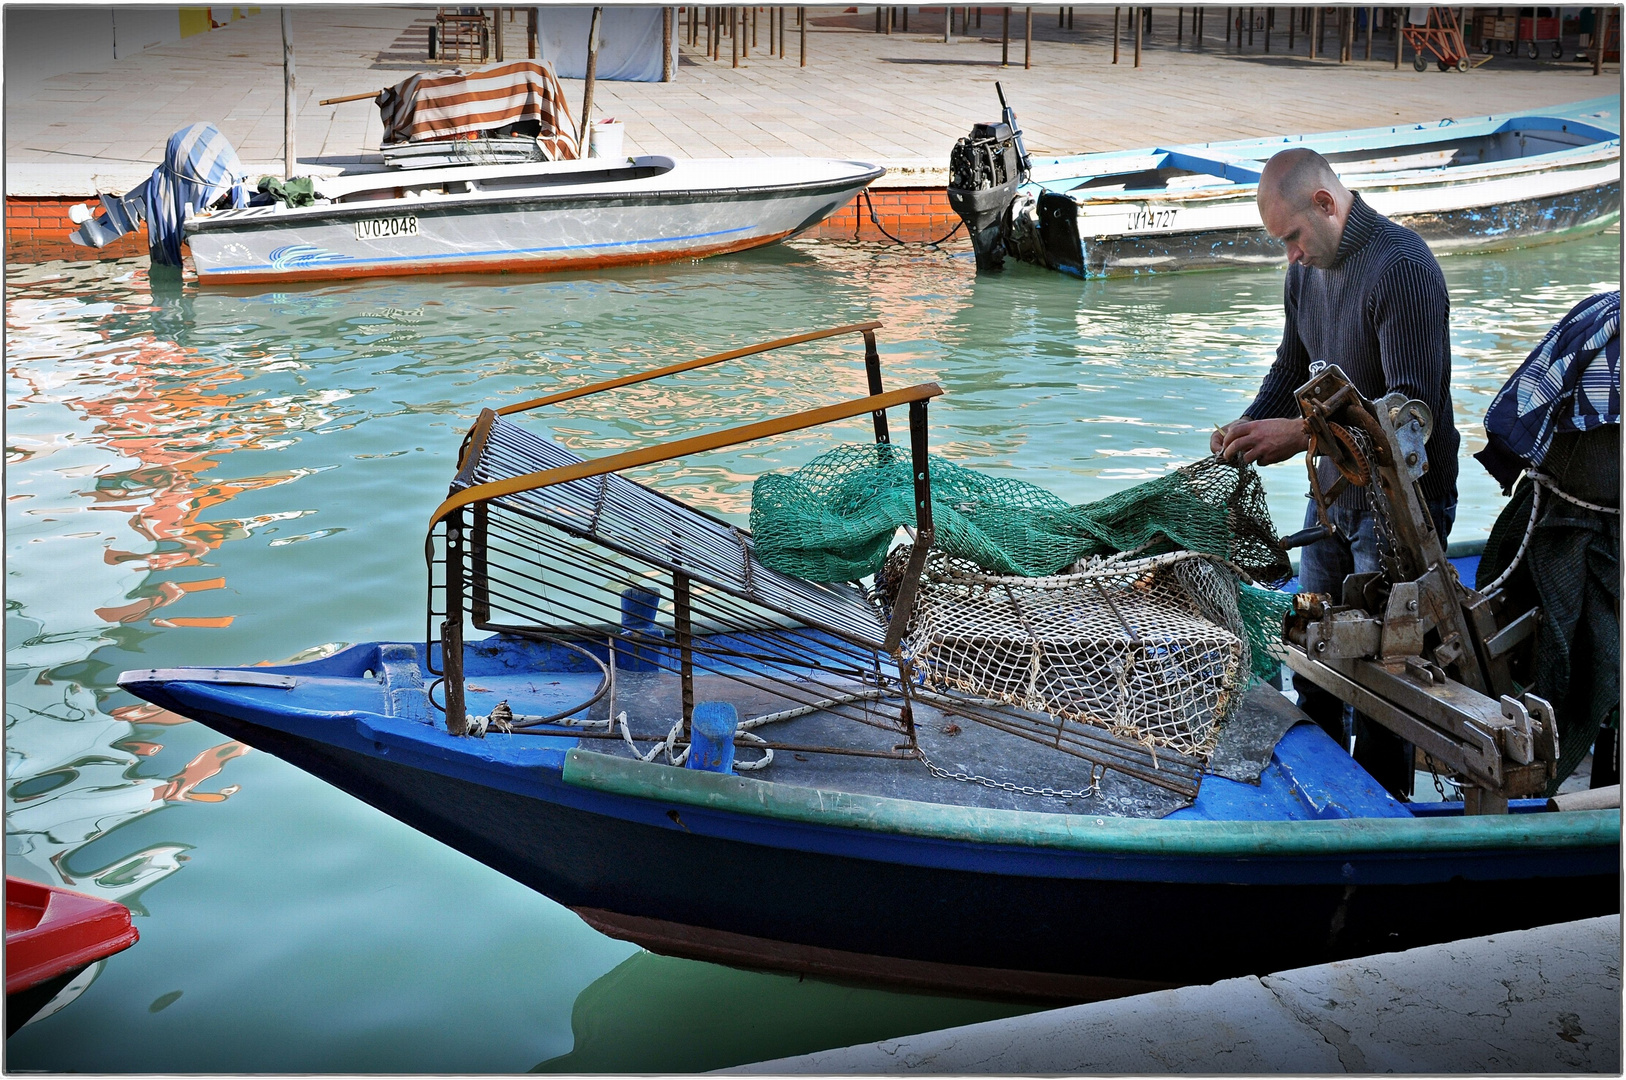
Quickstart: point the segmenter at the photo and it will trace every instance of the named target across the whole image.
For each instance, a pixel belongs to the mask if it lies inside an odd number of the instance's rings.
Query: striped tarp
[[[580,156],[575,128],[561,85],[549,60],[525,60],[495,64],[466,73],[460,71],[414,76],[382,91],[375,99],[383,118],[385,144],[469,137],[524,121],[539,122],[538,142],[551,160],[574,159]]]
[[[234,148],[213,123],[195,123],[170,135],[163,164],[156,169],[148,181],[146,199],[150,257],[154,263],[181,266],[182,227],[186,219],[229,195],[234,208],[248,205],[247,176]]]
[[[1586,431],[1621,421],[1620,317],[1621,293],[1615,290],[1596,294],[1574,306],[1548,333],[1497,393],[1484,415],[1487,447],[1474,455],[1508,492],[1526,468],[1542,466],[1556,434],[1569,431]]]
[[[248,205],[247,176],[235,150],[213,123],[199,122],[174,132],[167,141],[165,158],[146,181],[123,196],[101,195],[102,213],[82,221],[80,227],[69,236],[74,244],[99,248],[136,229],[143,217],[148,225],[150,259],[157,265],[181,266],[182,227],[187,218],[228,198],[232,208]]]

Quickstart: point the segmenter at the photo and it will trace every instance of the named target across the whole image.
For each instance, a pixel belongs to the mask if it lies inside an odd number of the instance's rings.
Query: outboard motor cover
[[[951,153],[948,201],[965,224],[973,242],[978,272],[1002,270],[1006,250],[1003,235],[1004,217],[1022,180],[1022,165],[1017,133],[1009,123],[976,123],[968,135],[957,142]]]

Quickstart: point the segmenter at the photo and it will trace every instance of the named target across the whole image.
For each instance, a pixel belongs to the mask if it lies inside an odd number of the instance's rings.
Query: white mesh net
[[[1071,722],[1092,724],[1155,748],[1165,747],[1205,759],[1214,746],[1220,724],[1230,716],[1248,687],[1250,667],[1249,645],[1238,609],[1236,577],[1218,560],[1188,551],[1134,560],[1097,559],[1059,575],[1037,578],[990,575],[972,563],[933,551],[927,558],[905,644],[925,685],[994,699]],[[892,552],[880,578],[893,595],[910,551],[903,546]]]

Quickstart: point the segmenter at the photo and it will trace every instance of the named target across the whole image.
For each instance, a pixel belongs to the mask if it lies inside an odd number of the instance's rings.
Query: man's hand
[[[1244,416],[1224,426],[1216,426],[1210,440],[1210,452],[1216,456],[1221,455],[1225,442],[1227,432],[1232,428],[1249,422],[1248,417]]]
[[[1308,449],[1308,436],[1303,419],[1283,419],[1249,420],[1244,418],[1215,431],[1211,439],[1211,451],[1229,461],[1268,465],[1286,460]]]

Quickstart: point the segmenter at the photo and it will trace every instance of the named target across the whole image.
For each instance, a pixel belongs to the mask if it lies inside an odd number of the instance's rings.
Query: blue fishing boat
[[[1006,255],[1082,277],[1278,264],[1282,248],[1266,234],[1255,205],[1257,182],[1265,161],[1283,149],[1305,146],[1325,155],[1344,183],[1379,212],[1419,233],[1438,254],[1517,247],[1595,232],[1618,220],[1621,212],[1619,98],[1609,97],[1519,113],[1336,132],[1174,145],[1056,157],[1028,157],[1011,109],[999,124],[980,124],[953,150],[949,196],[971,231],[980,269],[998,268]]]
[[[989,506],[1032,497],[927,456],[927,414],[936,385],[883,390],[873,323],[827,330],[693,360],[484,412],[466,437],[449,495],[432,517],[426,640],[351,645],[318,660],[277,666],[126,671],[121,687],[283,759],[569,907],[600,931],[675,956],[932,990],[1052,1000],[1090,1000],[1550,922],[1554,896],[1572,919],[1619,910],[1619,811],[1550,812],[1536,793],[1552,774],[1550,753],[1497,774],[1460,777],[1503,813],[1464,814],[1464,802],[1398,802],[1259,674],[1281,665],[1254,631],[1286,598],[1257,586],[1289,572],[1282,547],[1241,520],[1263,500],[1254,471],[1211,460],[1112,506],[1025,505],[1022,529],[1004,531]],[[862,333],[871,394],[851,402],[586,461],[510,417],[559,402],[760,352]],[[751,533],[623,477],[640,465],[858,417],[869,418],[875,437],[756,490]],[[881,568],[864,579],[789,570],[835,554],[798,545],[814,531],[783,509],[822,483],[839,485],[877,524],[849,548]],[[999,565],[1039,526],[1071,545],[1036,577]],[[892,445],[887,410],[908,409],[909,446]],[[1163,516],[1151,524],[1130,519],[1157,499]],[[976,566],[962,554],[981,543],[995,553]]]

